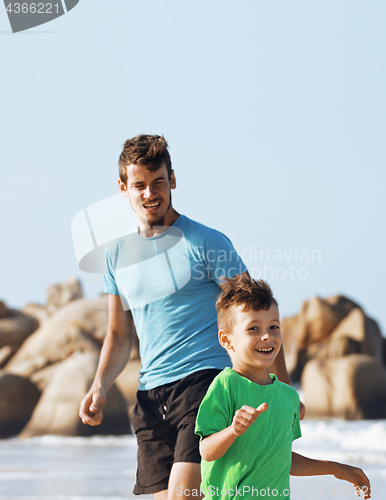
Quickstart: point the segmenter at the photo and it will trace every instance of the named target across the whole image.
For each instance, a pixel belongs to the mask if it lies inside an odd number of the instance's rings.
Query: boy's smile
[[[274,304],[267,310],[261,310],[257,311],[251,310],[243,312],[243,306],[233,306],[234,326],[232,330],[229,334],[220,329],[219,336],[221,345],[225,347],[232,360],[233,369],[241,375],[259,384],[264,385],[271,383],[271,379],[269,376],[269,369],[279,352],[282,342],[280,328],[279,308]]]

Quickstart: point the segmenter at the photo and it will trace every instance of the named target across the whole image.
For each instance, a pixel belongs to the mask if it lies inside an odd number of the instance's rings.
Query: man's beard
[[[149,228],[152,229],[155,227],[160,226],[164,226],[164,222],[165,216],[171,206],[171,194],[170,192],[169,204],[167,209],[165,215],[154,221],[149,221],[148,219]]]

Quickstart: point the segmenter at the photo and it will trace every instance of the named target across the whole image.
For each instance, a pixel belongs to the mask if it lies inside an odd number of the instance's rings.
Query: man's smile
[[[161,202],[159,201],[154,202],[144,203],[143,206],[146,210],[147,211],[151,212],[156,211],[161,204]]]

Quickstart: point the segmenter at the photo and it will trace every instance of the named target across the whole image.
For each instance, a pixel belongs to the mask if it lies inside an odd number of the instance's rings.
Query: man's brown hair
[[[126,141],[119,159],[119,175],[122,182],[126,185],[127,183],[127,166],[132,164],[139,165],[146,165],[147,169],[153,172],[165,165],[167,169],[169,181],[171,177],[172,167],[170,155],[167,149],[168,145],[164,137],[157,135],[139,135]]]
[[[243,313],[252,310],[256,311],[263,310],[268,310],[272,304],[279,305],[274,297],[271,289],[268,283],[263,280],[256,280],[251,277],[247,271],[231,278],[222,277],[223,281],[220,285],[222,292],[216,302],[216,307],[218,315],[218,328],[225,331],[230,334],[234,326],[234,306],[242,306]]]

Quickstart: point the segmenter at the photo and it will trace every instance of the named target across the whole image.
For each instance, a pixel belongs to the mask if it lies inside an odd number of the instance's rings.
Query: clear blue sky
[[[303,301],[315,295],[345,294],[359,301],[368,313],[386,327],[386,310],[384,306],[385,259],[386,57],[386,4],[382,1],[219,1],[81,0],[72,11],[50,23],[20,34],[12,34],[4,8],[0,7],[1,95],[1,267],[0,296],[10,306],[21,307],[28,302],[45,302],[46,286],[76,276],[81,279],[87,296],[94,296],[102,290],[102,276],[85,274],[78,269],[71,240],[70,219],[83,208],[116,192],[117,162],[124,140],[139,133],[163,133],[169,142],[178,185],[172,196],[176,210],[228,234],[254,274],[264,270],[280,303],[282,315],[297,313]]]

